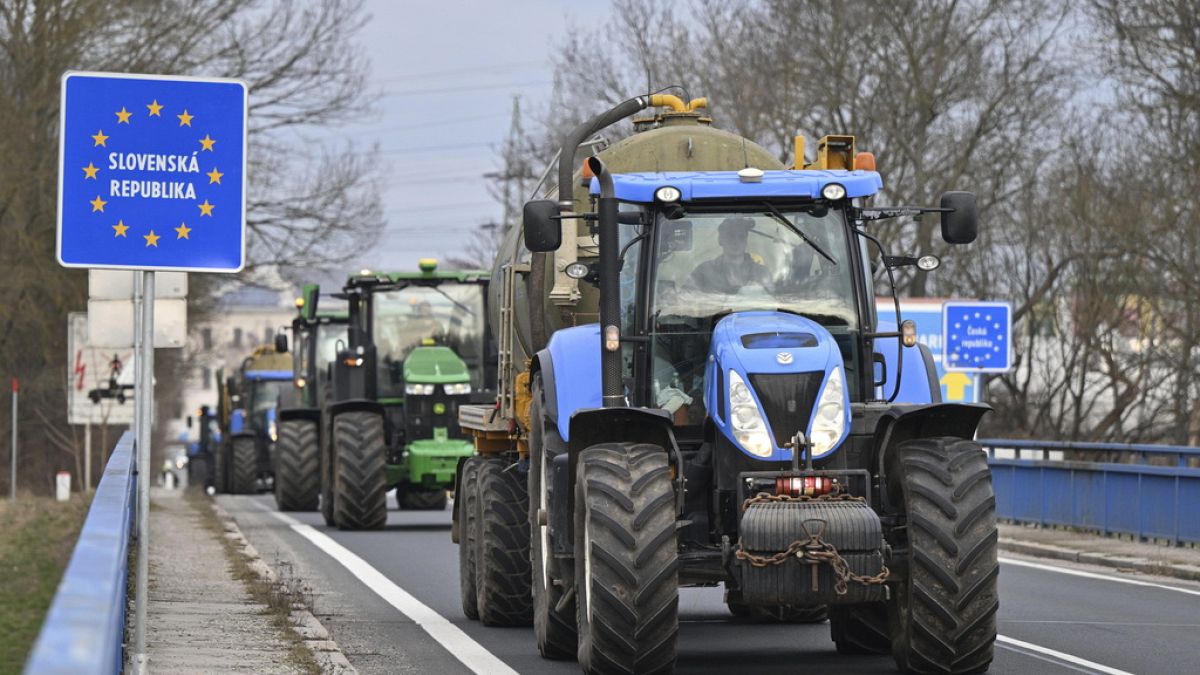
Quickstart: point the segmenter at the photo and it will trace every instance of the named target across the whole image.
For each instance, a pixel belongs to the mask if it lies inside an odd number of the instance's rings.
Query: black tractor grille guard
[[[749,374],[751,384],[757,394],[777,446],[782,448],[791,441],[797,431],[806,430],[824,377],[824,371],[801,373]]]

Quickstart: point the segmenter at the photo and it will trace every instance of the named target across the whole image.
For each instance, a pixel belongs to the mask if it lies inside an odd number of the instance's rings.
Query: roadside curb
[[[357,675],[357,671],[325,628],[308,608],[296,603],[292,608],[288,621],[292,630],[299,636],[303,644],[319,665],[322,673],[333,673],[345,675]],[[209,504],[224,529],[224,537],[234,544],[246,561],[247,565],[260,580],[270,584],[277,584],[281,578],[264,560],[243,535],[234,518],[214,501]]]
[[[1135,571],[1145,574],[1169,577],[1192,581],[1200,581],[1200,566],[1185,564],[1167,563],[1146,558],[1108,555],[1100,553],[1047,544],[1020,541],[1003,537],[998,540],[1001,550],[1037,557],[1102,566],[1127,571]]]

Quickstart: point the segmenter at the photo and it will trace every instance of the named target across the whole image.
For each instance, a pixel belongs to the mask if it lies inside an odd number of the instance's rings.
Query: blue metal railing
[[[1129,534],[1137,537],[1168,540],[1176,544],[1200,542],[1200,469],[1191,466],[1200,456],[1200,448],[1187,446],[1141,445],[990,439],[979,440],[988,452],[997,500],[997,516],[1011,521],[1080,528],[1106,534]],[[997,458],[997,449],[1040,452],[1040,459]],[[1167,466],[1151,464],[1149,458],[1168,457]],[[1051,459],[1050,452],[1063,451],[1063,459]],[[1114,456],[1131,462],[1112,462]],[[1089,456],[1100,456],[1099,461],[1090,461]]]
[[[127,563],[136,502],[134,434],[126,431],[118,441],[95,493],[77,543],[34,647],[25,666],[25,673],[40,675],[53,673],[94,674],[120,673],[123,665],[122,649],[126,608],[128,567]]]

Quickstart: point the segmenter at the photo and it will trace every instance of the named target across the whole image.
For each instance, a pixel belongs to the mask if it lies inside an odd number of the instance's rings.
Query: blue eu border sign
[[[200,272],[238,272],[244,266],[247,91],[245,84],[236,80],[68,71],[62,82],[57,250],[60,264],[71,267]]]
[[[986,372],[1006,372],[1012,368],[1012,309],[1007,302],[948,302],[943,305],[943,324],[944,366],[947,371]]]

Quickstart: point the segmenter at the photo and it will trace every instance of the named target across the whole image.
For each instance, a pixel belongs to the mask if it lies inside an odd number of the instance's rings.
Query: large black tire
[[[831,637],[839,654],[848,655],[869,655],[888,654],[891,650],[891,640],[889,635],[887,603],[881,602],[859,605],[831,608],[829,614]]]
[[[333,421],[334,508],[336,525],[342,530],[364,530],[381,529],[387,520],[384,429],[382,416],[369,412],[353,411],[338,414]]]
[[[575,499],[575,570],[579,661],[584,673],[665,673],[675,668],[678,629],[678,559],[674,492],[665,450],[650,444],[608,443],[589,447],[579,455]]]
[[[478,467],[485,460],[479,456],[472,456],[463,463],[459,489],[456,495],[455,506],[458,510],[459,531],[459,569],[460,595],[464,615],[470,620],[479,620],[479,615],[477,599],[476,560],[478,541]]]
[[[256,480],[258,472],[258,453],[256,443],[252,437],[234,437],[231,442],[230,449],[231,460],[228,473],[228,491],[232,494],[254,494],[256,490]]]
[[[229,443],[223,442],[218,444],[213,454],[213,472],[212,477],[214,490],[218,493],[224,494],[229,492],[228,485],[228,468],[231,462],[229,455],[230,452]]]
[[[275,469],[274,490],[277,507],[282,511],[315,511],[318,507],[321,487],[318,425],[312,420],[295,419],[281,422],[278,428],[278,439],[275,446]]]
[[[985,454],[977,443],[953,437],[909,440],[895,448],[894,479],[899,483],[907,517],[906,541],[901,549],[907,572],[895,587],[889,607],[893,656],[901,671],[913,673],[961,674],[986,671],[992,660],[997,630],[998,588],[997,532],[994,494]]]
[[[320,512],[327,527],[336,527],[335,506],[335,496],[333,475],[332,446],[332,440],[330,439],[327,447],[323,436],[320,452]]]
[[[549,470],[546,442],[558,440],[557,430],[548,429],[542,413],[544,409],[542,380],[540,374],[534,376],[532,385],[531,426],[529,434],[530,466],[528,474],[531,536],[531,563],[534,631],[539,651],[545,659],[575,659],[577,651],[576,609],[574,599],[569,600],[560,612],[557,607],[566,592],[561,580],[569,578],[560,567],[564,563],[552,555],[548,526],[540,523],[539,511],[548,515],[555,496],[542,488],[548,483]]]
[[[532,625],[532,611],[529,526],[527,521],[528,495],[524,477],[518,472],[510,461],[498,458],[487,458],[479,465],[478,474],[476,585],[479,619],[484,625],[509,627]]]
[[[401,509],[427,511],[444,511],[447,504],[447,494],[445,489],[428,489],[409,487],[397,489],[397,499],[398,505]]]

